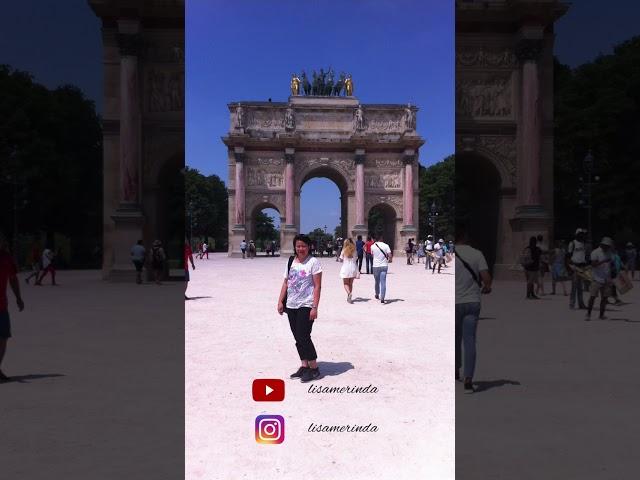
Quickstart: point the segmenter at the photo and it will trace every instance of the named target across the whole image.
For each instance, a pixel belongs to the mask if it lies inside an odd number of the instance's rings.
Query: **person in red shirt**
[[[364,246],[366,261],[366,273],[368,274],[373,273],[373,256],[371,250],[372,245],[375,243],[372,239],[371,236],[367,236],[367,240]]]
[[[186,292],[190,278],[188,266],[189,261],[191,264],[193,269],[195,270],[195,266],[193,258],[193,253],[190,245],[187,239],[185,239],[184,254],[185,279],[185,300],[188,300],[189,298],[186,294]]]
[[[0,367],[6,351],[7,340],[11,337],[10,319],[8,311],[7,284],[9,284],[15,296],[17,305],[21,312],[24,308],[24,304],[21,297],[17,275],[17,268],[11,256],[8,251],[8,245],[6,239],[0,231]],[[0,382],[5,382],[11,380],[0,369]]]

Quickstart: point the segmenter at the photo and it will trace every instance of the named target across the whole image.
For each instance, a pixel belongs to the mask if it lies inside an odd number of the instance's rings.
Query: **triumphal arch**
[[[384,215],[386,227],[384,237],[396,253],[402,253],[404,242],[417,235],[418,213],[418,153],[424,141],[416,132],[416,107],[411,105],[363,104],[353,95],[353,85],[350,77],[345,78],[345,92],[337,91],[333,81],[314,73],[314,84],[293,75],[291,87],[292,93],[287,102],[236,102],[229,104],[230,128],[223,141],[228,148],[229,180],[229,256],[241,255],[239,247],[241,240],[255,238],[255,215],[264,208],[274,208],[281,216],[281,254],[292,254],[292,238],[300,231],[300,193],[302,185],[311,178],[320,177],[328,178],[335,182],[341,193],[341,221],[343,236],[367,235],[367,220],[370,211],[376,206]]]
[[[184,168],[184,0],[89,0],[89,4],[102,23],[104,97],[103,128],[103,246],[103,277],[113,280],[132,278],[131,246],[141,238],[148,248],[156,240],[161,240],[168,256],[167,265],[181,272],[184,240],[184,179],[181,172]]]
[[[506,276],[518,269],[518,256],[531,235],[543,234],[547,241],[553,237],[553,63],[554,23],[569,7],[558,0],[505,0],[488,2],[456,1],[456,218],[466,218],[469,224],[472,243],[483,251],[497,273]]]

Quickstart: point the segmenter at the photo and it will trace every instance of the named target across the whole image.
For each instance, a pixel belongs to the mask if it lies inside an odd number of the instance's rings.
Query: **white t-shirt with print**
[[[594,281],[603,284],[611,282],[611,261],[613,257],[611,252],[605,252],[601,247],[597,247],[591,254],[591,261],[606,261],[606,263],[601,264],[595,267],[592,267],[592,276]]]
[[[571,255],[571,262],[575,264],[581,264],[586,263],[586,259],[585,255],[586,251],[585,244],[575,239],[570,242],[568,247],[568,251]]]
[[[384,267],[388,266],[388,261],[387,259],[391,254],[390,246],[383,242],[378,241],[371,245],[371,250],[373,257],[373,267]]]
[[[479,303],[481,300],[481,291],[480,287],[471,274],[463,264],[461,258],[469,265],[476,275],[479,280],[480,278],[479,271],[488,270],[488,266],[485,257],[481,251],[467,245],[460,245],[456,247],[455,268],[455,304],[468,303]]]
[[[286,307],[293,309],[304,307],[313,307],[314,289],[313,275],[323,272],[321,265],[317,258],[309,255],[302,264],[295,258],[287,276],[287,264],[285,264],[284,278],[288,278],[287,299]]]

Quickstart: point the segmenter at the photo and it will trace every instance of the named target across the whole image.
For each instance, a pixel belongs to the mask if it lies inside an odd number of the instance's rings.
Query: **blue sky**
[[[213,1],[191,0],[187,2],[186,35],[186,163],[206,174],[215,174],[227,181],[227,152],[219,138],[229,129],[228,103],[242,100],[287,101],[291,73],[329,67],[350,72],[354,79],[356,97],[363,103],[409,103],[419,106],[418,131],[428,142],[421,148],[421,161],[425,166],[437,162],[454,152],[454,0],[404,1],[388,0],[342,2],[258,1]],[[326,225],[331,232],[339,221],[339,193],[335,184],[325,179],[310,180],[303,186],[301,200],[302,232]]]

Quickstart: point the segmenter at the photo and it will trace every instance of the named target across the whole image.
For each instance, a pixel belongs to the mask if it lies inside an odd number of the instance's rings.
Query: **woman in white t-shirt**
[[[344,289],[347,293],[347,302],[352,303],[353,280],[358,277],[359,272],[357,264],[356,247],[352,239],[349,238],[345,240],[343,248],[339,258],[343,261],[343,264],[340,271],[340,276],[343,280]]]
[[[298,370],[289,376],[291,378],[300,378],[303,383],[313,381],[321,376],[317,364],[317,354],[311,338],[313,323],[317,316],[320,297],[322,269],[319,260],[309,254],[311,241],[307,235],[295,235],[293,242],[295,256],[290,257],[284,273],[284,279],[281,289],[277,306],[277,311],[281,315],[286,311],[295,341],[301,364]]]

